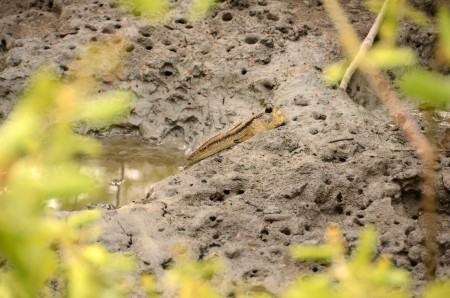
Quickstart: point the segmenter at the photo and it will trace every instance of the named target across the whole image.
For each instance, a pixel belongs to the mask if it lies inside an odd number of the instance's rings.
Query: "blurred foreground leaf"
[[[112,122],[116,122],[121,119],[124,115],[130,111],[134,102],[134,94],[130,91],[121,90],[117,91],[114,91],[92,98],[81,103],[78,115],[78,120],[87,124],[92,127],[102,127],[106,126]]]
[[[424,292],[423,298],[445,298],[449,297],[450,293],[450,280],[446,279],[448,280],[442,280],[433,282],[428,285],[427,286]]]
[[[326,82],[330,85],[334,85],[339,83],[344,75],[344,74],[346,70],[349,65],[349,62],[345,59],[339,61],[327,66],[324,70],[324,75]]]
[[[336,255],[339,251],[332,245],[327,244],[323,245],[305,245],[297,246],[290,249],[292,256],[298,259],[308,261],[324,261],[328,262],[332,260]]]
[[[148,19],[152,21],[161,21],[166,15],[170,10],[171,6],[169,0],[116,0],[116,3],[125,7],[128,11],[137,16],[141,16]]]
[[[410,5],[406,0],[403,5],[404,5],[404,14],[406,18],[410,20],[423,27],[429,25],[430,21],[426,14],[423,12]]]
[[[282,298],[342,298],[349,297],[344,293],[340,293],[334,289],[334,284],[327,275],[321,274],[316,274],[316,275],[300,278],[294,282],[286,292],[282,296]]]
[[[32,75],[26,89],[13,110],[0,128],[2,143],[0,147],[0,297],[49,297],[55,294],[49,284],[56,284],[60,295],[66,297],[124,297],[129,295],[134,288],[134,277],[131,273],[135,270],[135,261],[121,254],[111,254],[104,247],[92,243],[98,238],[99,230],[95,223],[99,217],[99,213],[90,211],[77,213],[66,219],[53,216],[46,206],[49,200],[65,201],[78,196],[93,196],[97,188],[95,178],[87,171],[82,171],[76,161],[80,155],[97,155],[101,150],[97,141],[75,134],[73,130],[76,121],[81,120],[89,125],[108,125],[127,114],[133,103],[131,93],[124,91],[118,91],[92,97],[97,77],[110,74],[118,69],[119,63],[107,63],[108,59],[120,61],[123,54],[121,43],[113,40],[105,44],[97,43],[82,47],[76,62],[72,63],[70,75],[63,79],[53,69],[41,68]]]
[[[222,269],[222,263],[218,258],[214,258],[197,262],[192,259],[189,254],[186,247],[179,245],[174,248],[175,261],[174,265],[170,268],[165,277],[166,284],[170,287],[176,289],[178,293],[178,297],[187,298],[210,298],[221,297],[212,286],[210,282],[211,278]]]
[[[199,19],[204,17],[207,13],[211,11],[218,1],[219,0],[193,0],[189,9],[189,13],[192,19]]]
[[[52,106],[55,97],[60,90],[60,86],[57,80],[58,79],[55,72],[47,68],[43,68],[38,72],[32,75],[28,86],[21,100],[17,103],[15,108],[0,128],[0,134],[2,137],[2,143],[0,147],[0,170],[8,164],[23,155],[36,153],[40,148],[40,141],[36,138],[40,138],[42,132],[38,128],[44,126],[45,116],[47,111]]]
[[[400,20],[404,17],[404,11],[401,6],[404,1],[392,0],[388,0],[387,9],[386,8],[385,16],[381,25],[379,31],[380,42],[386,46],[390,47],[394,46],[398,35],[398,28]],[[379,2],[383,3],[385,1],[381,0]]]
[[[337,226],[334,225],[327,229],[327,243],[322,245],[318,245],[315,253],[311,246],[300,245],[291,249],[295,257],[307,261],[315,260],[322,261],[324,260],[330,262],[330,266],[324,271],[317,274],[307,275],[297,280],[286,293],[285,297],[400,297],[406,297],[410,290],[410,275],[404,270],[393,267],[389,259],[381,257],[374,262],[373,257],[375,253],[376,245],[376,233],[374,227],[368,227],[362,231],[352,256],[347,260],[343,237],[340,230]]]
[[[376,246],[376,230],[372,227],[368,227],[361,232],[357,245],[352,254],[351,261],[357,269],[367,267],[371,262],[375,252]]]
[[[439,39],[439,43],[440,47],[439,49],[442,53],[448,64],[449,63],[450,65],[450,9],[441,8],[438,13],[438,17]]]
[[[403,66],[409,66],[414,64],[417,62],[415,54],[413,50],[408,48],[390,47],[378,46],[374,46],[369,52],[367,58],[371,60],[371,62],[381,69],[390,69]]]
[[[398,36],[398,28],[400,20],[404,18],[408,19],[420,26],[424,26],[429,25],[430,21],[426,14],[417,9],[408,3],[408,0],[365,0],[366,5],[372,12],[378,13],[385,2],[387,1],[388,5],[384,20],[380,28],[380,43],[381,43],[387,46],[391,46],[395,45],[397,34]]]
[[[425,106],[438,108],[439,107],[444,107],[450,102],[450,78],[444,76],[436,73],[417,68],[406,73],[402,78],[400,82],[400,90],[406,95],[420,104]]]

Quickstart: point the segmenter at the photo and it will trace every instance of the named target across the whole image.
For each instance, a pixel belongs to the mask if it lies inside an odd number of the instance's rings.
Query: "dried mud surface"
[[[419,176],[420,166],[417,156],[387,115],[370,113],[350,100],[345,93],[325,87],[320,70],[339,55],[335,32],[319,0],[296,1],[234,0],[221,2],[212,15],[199,22],[191,22],[185,16],[187,1],[178,1],[174,14],[161,26],[147,24],[122,12],[107,1],[2,1],[0,17],[0,120],[9,113],[28,76],[39,65],[48,64],[56,66],[63,75],[69,74],[68,61],[75,56],[80,45],[91,40],[109,39],[118,34],[127,39],[129,56],[123,72],[113,80],[104,81],[99,91],[115,88],[133,89],[139,98],[132,113],[127,120],[100,134],[107,135],[139,135],[152,142],[183,142],[193,148],[206,138],[263,109],[266,104],[279,105],[288,118],[287,124],[203,161],[159,183],[146,195],[136,198],[136,202],[116,210],[105,210],[103,215],[104,233],[100,240],[113,251],[133,252],[140,261],[141,269],[160,276],[172,261],[171,247],[178,242],[186,243],[196,258],[205,259],[215,255],[221,256],[227,261],[226,278],[264,286],[268,292],[281,293],[297,273],[322,271],[323,265],[295,262],[288,254],[289,245],[299,243],[321,243],[325,228],[331,223],[340,224],[350,248],[354,246],[359,231],[365,225],[374,224],[379,232],[378,253],[392,255],[395,264],[412,271],[417,287],[424,282],[423,250],[424,239],[420,224]],[[441,155],[439,161],[438,185],[439,215],[439,251],[438,276],[449,276],[450,264],[450,156]],[[363,9],[358,1],[344,1],[351,20],[362,36],[366,33],[375,16]]]

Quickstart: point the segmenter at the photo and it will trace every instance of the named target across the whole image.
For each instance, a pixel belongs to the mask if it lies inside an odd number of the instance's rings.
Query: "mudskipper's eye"
[[[265,113],[272,113],[273,110],[272,107],[268,106],[270,107],[268,107],[265,109]]]

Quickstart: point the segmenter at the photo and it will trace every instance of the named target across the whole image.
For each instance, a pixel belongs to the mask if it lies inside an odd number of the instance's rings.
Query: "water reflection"
[[[81,161],[82,171],[85,171],[97,178],[99,182],[99,191],[98,198],[93,204],[109,204],[116,208],[127,204],[133,201],[143,199],[151,186],[155,183],[165,178],[178,172],[183,161],[184,155],[183,151],[175,145],[162,145],[158,146],[145,143],[138,138],[122,137],[101,139],[104,146],[104,156],[98,159],[90,159]],[[64,210],[76,210],[83,209],[92,204],[92,198],[80,196],[60,207]]]

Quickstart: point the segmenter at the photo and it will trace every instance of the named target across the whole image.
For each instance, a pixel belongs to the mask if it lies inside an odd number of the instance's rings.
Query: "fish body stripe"
[[[269,113],[261,113],[253,116],[237,125],[227,132],[216,135],[207,141],[187,157],[187,165],[191,165],[203,159],[221,151],[229,148],[239,143],[247,140],[256,134],[276,127],[285,122],[286,118],[282,112],[279,109],[275,108]]]
[[[252,117],[246,121],[240,123],[236,125],[236,126],[226,133],[220,134],[212,138],[206,142],[194,152],[190,155],[193,156],[196,152],[200,153],[204,151],[218,143],[222,142],[226,139],[229,139],[239,135],[240,134],[253,123],[254,120],[261,117],[264,113],[260,114]]]

